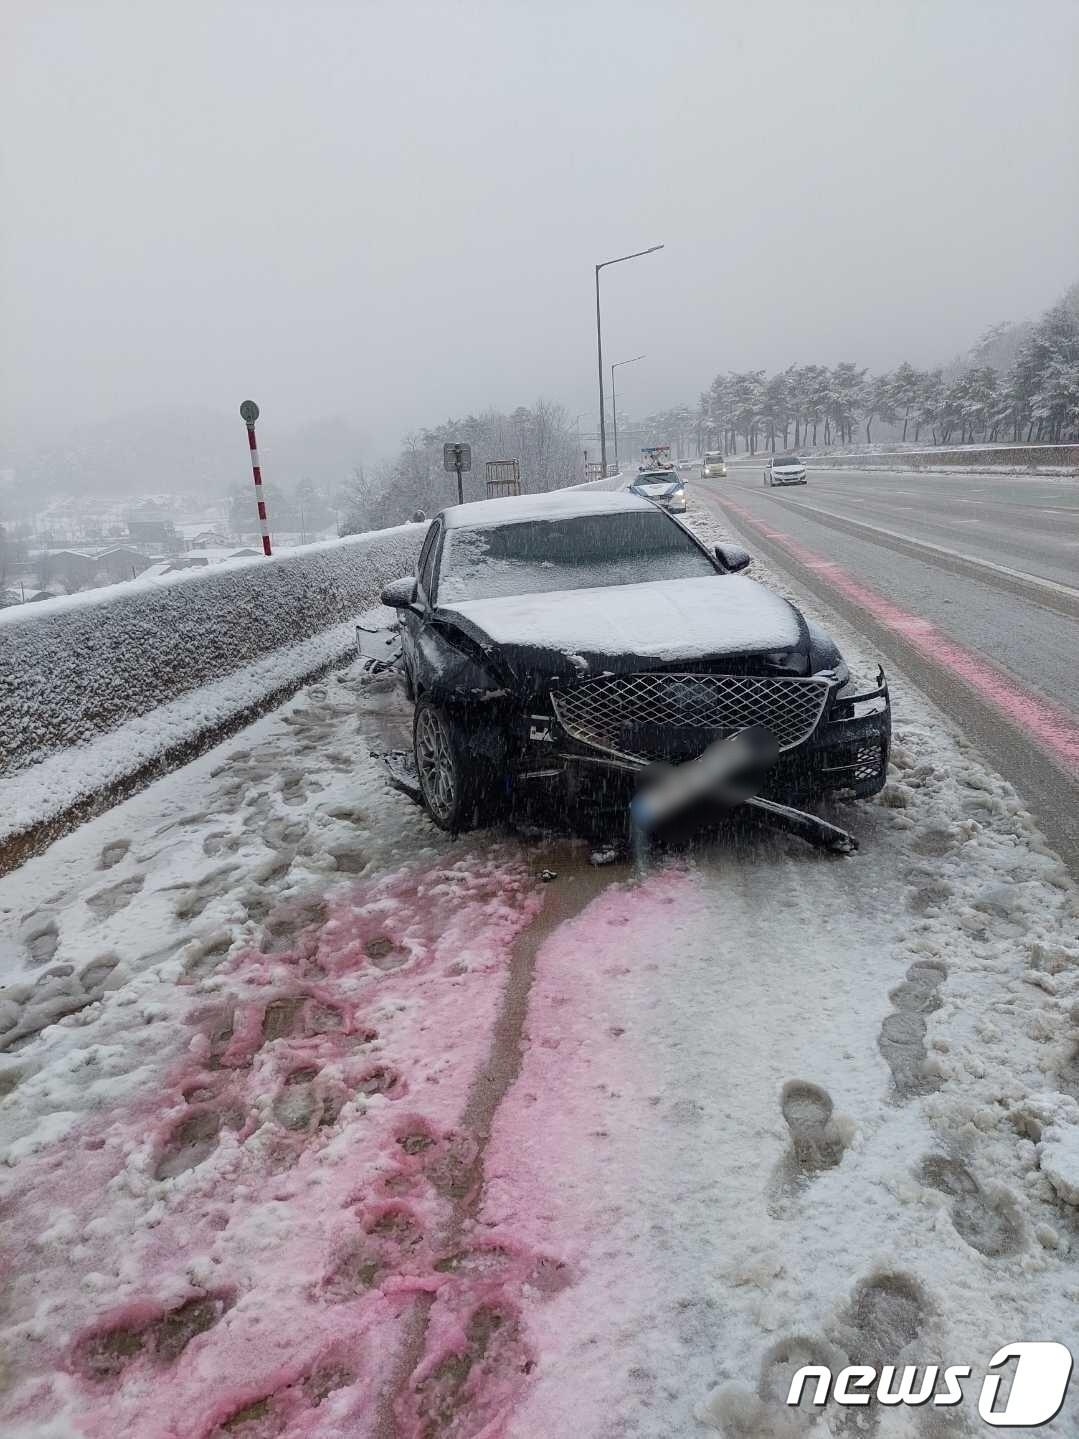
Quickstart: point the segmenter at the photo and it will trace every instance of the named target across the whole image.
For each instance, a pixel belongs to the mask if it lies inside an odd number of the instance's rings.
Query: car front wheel
[[[494,775],[489,765],[468,750],[466,730],[458,718],[444,708],[422,699],[416,707],[414,719],[414,752],[417,774],[425,805],[433,821],[442,829],[454,833],[482,825],[492,816],[495,808]]]

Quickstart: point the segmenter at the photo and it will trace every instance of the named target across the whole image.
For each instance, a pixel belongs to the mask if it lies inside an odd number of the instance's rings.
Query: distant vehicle
[[[673,513],[685,513],[687,506],[685,483],[670,460],[670,445],[642,447],[642,463],[629,486],[630,491],[657,504]]]
[[[673,513],[685,513],[687,508],[685,481],[675,470],[669,468],[658,470],[640,470],[628,487],[631,492],[650,500]]]
[[[702,468],[702,474],[703,478],[727,477],[727,466],[723,452],[705,452]]]
[[[785,455],[781,456],[772,456],[764,473],[764,481],[767,486],[793,484],[807,484],[807,469],[804,461],[796,455]]]

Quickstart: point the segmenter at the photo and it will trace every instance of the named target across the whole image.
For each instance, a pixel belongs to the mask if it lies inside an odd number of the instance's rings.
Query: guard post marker
[[[263,496],[261,472],[255,432],[255,423],[259,416],[259,407],[253,400],[245,400],[240,407],[240,414],[247,428],[249,446],[264,555],[270,556],[272,552],[265,502]]]

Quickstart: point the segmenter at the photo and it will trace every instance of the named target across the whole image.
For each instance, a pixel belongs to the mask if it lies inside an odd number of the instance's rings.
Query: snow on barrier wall
[[[1068,470],[1079,467],[1079,445],[995,446],[979,448],[969,447],[953,449],[936,448],[871,454],[810,458],[809,462],[828,468],[854,466],[860,468],[880,467],[885,468],[923,469],[996,467],[1029,469]]]
[[[811,451],[804,452],[808,466],[829,469],[851,467],[861,469],[872,468],[910,470],[967,469],[1015,469],[1070,472],[1079,469],[1079,444],[1064,445],[1007,445],[891,450],[876,450],[860,453],[815,454]],[[727,463],[738,466],[766,464],[770,456],[762,451],[755,455],[733,457]]]
[[[110,731],[193,690],[222,679],[274,651],[314,637],[377,603],[384,583],[413,569],[426,525],[408,525],[256,558],[230,561],[199,571],[184,571],[151,583],[135,582],[0,611],[0,772],[8,775]],[[264,683],[272,689],[272,666]]]
[[[620,490],[628,487],[628,477],[624,474],[620,472],[607,477],[566,487],[569,489],[578,490],[613,491]]]

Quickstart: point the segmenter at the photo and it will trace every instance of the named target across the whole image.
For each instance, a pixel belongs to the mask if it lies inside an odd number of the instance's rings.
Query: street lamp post
[[[643,354],[621,362],[615,362],[610,366],[611,374],[612,411],[614,446],[614,457],[616,474],[619,469],[619,461],[616,400],[615,381],[615,370],[621,366],[638,362],[647,356]]]
[[[601,322],[600,287],[600,273],[601,269],[661,250],[664,246],[660,244],[638,252],[595,264],[596,311],[599,399],[599,410],[602,475],[606,476],[606,442],[604,404],[604,385]]]

